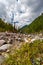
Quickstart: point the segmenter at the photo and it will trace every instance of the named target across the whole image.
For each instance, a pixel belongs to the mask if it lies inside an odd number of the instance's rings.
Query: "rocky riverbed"
[[[16,49],[16,47],[19,48],[21,46],[18,46],[22,44],[20,43],[30,43],[35,41],[36,40],[40,40],[38,39],[43,40],[43,34],[42,33],[38,34],[26,34],[14,33],[8,33],[4,32],[2,33],[1,31],[0,36],[0,65],[7,56],[7,53],[9,53],[11,48],[14,46]]]

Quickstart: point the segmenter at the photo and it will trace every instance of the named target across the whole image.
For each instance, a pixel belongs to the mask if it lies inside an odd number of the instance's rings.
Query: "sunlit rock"
[[[1,53],[3,51],[5,51],[13,45],[9,44],[4,44],[6,45],[2,45],[0,48]]]

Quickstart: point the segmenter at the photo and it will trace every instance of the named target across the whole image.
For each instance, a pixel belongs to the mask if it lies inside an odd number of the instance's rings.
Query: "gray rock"
[[[4,45],[5,44],[6,44],[5,40],[0,40],[0,46]]]
[[[0,48],[0,52],[3,52],[10,48],[12,45],[10,44],[4,44],[6,45],[2,45]]]

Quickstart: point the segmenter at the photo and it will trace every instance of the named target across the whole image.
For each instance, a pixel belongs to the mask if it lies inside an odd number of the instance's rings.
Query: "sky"
[[[16,22],[16,28],[18,28],[28,24],[27,25],[30,24],[35,18],[38,17],[41,13],[43,13],[43,0],[0,0],[0,18],[2,18],[6,20],[7,22],[11,22],[12,17],[13,18],[13,22]],[[14,14],[12,15],[12,14]],[[17,22],[19,22],[17,23]],[[13,15],[14,15],[14,16]]]

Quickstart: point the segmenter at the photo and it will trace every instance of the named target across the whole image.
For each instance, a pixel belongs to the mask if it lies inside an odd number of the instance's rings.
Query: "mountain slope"
[[[0,32],[11,31],[13,31],[14,30],[12,25],[8,23],[5,23],[0,17]]]
[[[24,27],[19,30],[21,33],[33,33],[43,31],[43,14],[41,15],[37,18],[29,25]]]

